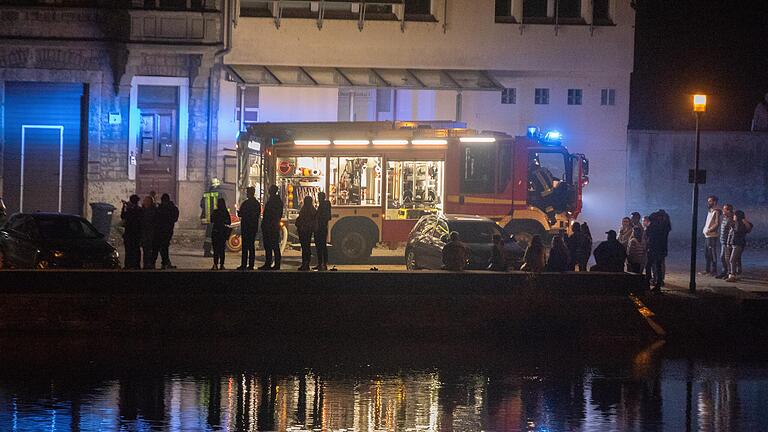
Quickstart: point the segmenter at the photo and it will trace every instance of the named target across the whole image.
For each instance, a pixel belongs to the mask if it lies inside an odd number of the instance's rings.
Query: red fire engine
[[[276,184],[286,205],[286,219],[290,228],[305,196],[325,191],[333,207],[329,241],[342,259],[357,260],[368,257],[377,242],[393,246],[406,241],[410,231],[421,216],[437,212],[480,215],[493,219],[509,233],[524,241],[536,234],[547,236],[567,229],[581,210],[581,191],[588,181],[588,161],[583,154],[570,154],[556,132],[542,133],[530,128],[527,135],[514,137],[503,133],[475,131],[458,122],[369,122],[335,123],[268,123],[251,125],[240,137],[238,145],[240,190],[253,185],[262,194],[268,185]]]

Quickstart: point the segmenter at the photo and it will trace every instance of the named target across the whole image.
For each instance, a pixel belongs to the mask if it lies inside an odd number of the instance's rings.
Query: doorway
[[[139,126],[137,141],[137,162],[136,193],[140,196],[149,195],[151,191],[155,191],[158,196],[168,192],[172,200],[176,201],[176,190],[178,158],[178,117],[177,113],[178,95],[178,88],[169,86],[149,86],[141,85],[138,92]]]

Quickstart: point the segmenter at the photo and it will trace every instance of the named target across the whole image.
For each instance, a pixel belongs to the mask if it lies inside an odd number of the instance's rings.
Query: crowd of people
[[[124,267],[128,269],[155,269],[159,254],[161,260],[161,269],[173,269],[169,253],[169,246],[174,233],[174,227],[179,217],[179,209],[171,200],[167,193],[162,194],[159,205],[156,200],[156,193],[153,191],[142,199],[137,195],[131,195],[128,201],[123,201],[121,213],[124,229],[123,237],[125,250]]]
[[[746,235],[752,230],[753,225],[746,217],[745,213],[741,210],[734,210],[733,204],[725,204],[720,209],[718,197],[712,195],[707,198],[708,212],[702,232],[705,238],[705,270],[699,273],[733,282],[738,281],[742,272],[742,256],[746,243]],[[718,260],[721,265],[721,271],[718,273]]]

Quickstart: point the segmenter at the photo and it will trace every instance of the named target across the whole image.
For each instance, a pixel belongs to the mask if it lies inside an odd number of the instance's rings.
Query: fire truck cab
[[[570,154],[554,134],[542,134],[532,130],[525,136],[513,137],[503,133],[475,131],[458,122],[336,122],[332,123],[267,123],[251,125],[238,141],[239,188],[241,192],[248,186],[256,186],[257,191],[264,191],[270,184],[278,185],[286,209],[285,218],[290,231],[294,230],[293,223],[305,196],[316,198],[319,192],[325,192],[333,207],[328,239],[337,258],[347,261],[367,259],[378,242],[394,247],[406,241],[411,230],[422,215],[440,213],[481,215],[497,221],[505,232],[525,241],[535,234],[546,235],[568,230],[571,221],[577,217],[581,209],[581,190],[587,184],[588,162],[584,155]]]

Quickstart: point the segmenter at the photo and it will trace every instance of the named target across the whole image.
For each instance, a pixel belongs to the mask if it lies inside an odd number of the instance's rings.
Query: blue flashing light
[[[528,137],[532,138],[536,138],[538,135],[538,127],[534,126],[529,126],[527,129],[527,133]]]
[[[552,131],[548,131],[544,136],[544,141],[551,142],[556,142],[561,140],[562,139],[562,135],[559,131],[553,130]]]

